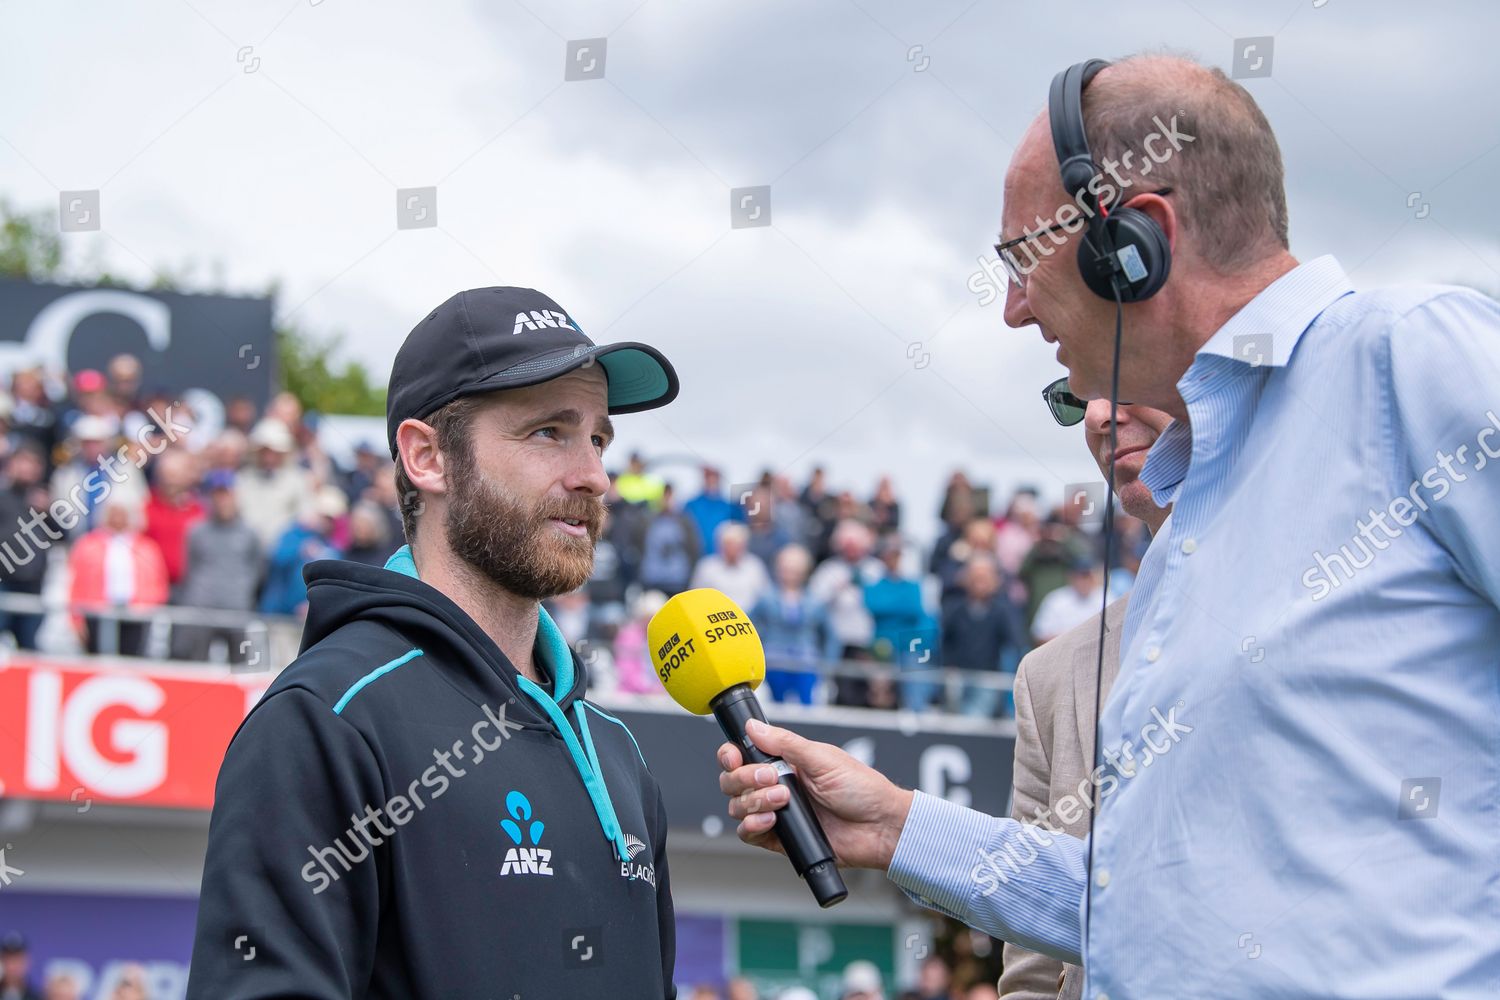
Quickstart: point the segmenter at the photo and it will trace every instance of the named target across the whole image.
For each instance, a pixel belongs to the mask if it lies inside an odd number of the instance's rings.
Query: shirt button
[[[1161,650],[1159,646],[1152,645],[1145,652],[1145,656],[1148,662],[1156,662],[1159,658],[1161,654]]]
[[[1193,554],[1197,549],[1196,541],[1192,538],[1186,538],[1181,545],[1181,550],[1184,554],[1189,555]]]
[[[1102,870],[1096,876],[1095,881],[1097,888],[1104,889],[1109,885],[1110,877],[1108,870]]]

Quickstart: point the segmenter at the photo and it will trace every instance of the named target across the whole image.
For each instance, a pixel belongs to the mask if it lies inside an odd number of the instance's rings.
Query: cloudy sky
[[[250,292],[280,280],[276,311],[315,333],[344,333],[346,349],[383,379],[403,334],[441,300],[464,286],[531,284],[557,297],[596,341],[643,340],[663,348],[683,376],[680,400],[661,412],[621,418],[619,448],[659,457],[681,487],[696,483],[689,462],[711,460],[740,482],[768,467],[800,477],[821,461],[837,483],[866,494],[880,472],[894,475],[915,534],[928,537],[939,485],[955,467],[1003,491],[1027,481],[1058,501],[1067,483],[1099,478],[1075,429],[1055,428],[1039,402],[1040,387],[1062,373],[1035,329],[1012,330],[967,287],[998,226],[1003,169],[1055,71],[1079,59],[1166,48],[1230,69],[1239,39],[1271,37],[1269,75],[1244,80],[1277,131],[1286,161],[1294,254],[1337,254],[1358,285],[1452,280],[1500,290],[1500,109],[1492,40],[1500,29],[1500,7],[1486,0],[1417,5],[1397,0],[1139,0],[1133,3],[940,0],[443,0],[147,0],[117,4],[0,0],[0,194],[20,208],[55,210],[60,190],[100,189],[102,231],[68,235],[70,252],[148,282],[153,268],[218,270],[227,289]],[[397,189],[436,187],[436,227],[397,228]],[[769,184],[769,225],[731,228],[731,190]],[[569,41],[597,40],[571,65],[595,78],[565,81]]]

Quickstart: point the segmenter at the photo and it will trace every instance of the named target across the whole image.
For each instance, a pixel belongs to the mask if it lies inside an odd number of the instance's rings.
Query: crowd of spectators
[[[722,589],[750,614],[766,646],[770,695],[779,701],[919,710],[940,706],[982,717],[1007,710],[1005,687],[983,677],[1012,672],[1025,651],[1090,617],[1100,604],[1100,535],[1076,503],[1044,513],[1038,491],[1020,488],[1000,511],[991,511],[989,492],[955,472],[943,493],[936,544],[917,547],[893,481],[883,476],[866,496],[833,485],[820,467],[798,489],[787,476],[767,471],[752,483],[726,484],[718,469],[704,467],[685,500],[639,453],[611,476],[610,513],[592,579],[578,592],[548,602],[565,635],[586,655],[597,687],[644,693],[658,691],[645,639],[645,624],[671,595],[696,586]],[[30,597],[0,611],[0,626],[21,649],[75,642],[83,651],[239,663],[249,655],[245,623],[253,616],[297,616],[306,609],[302,567],[312,559],[344,558],[379,566],[403,542],[391,461],[373,442],[356,442],[345,468],[333,463],[320,444],[316,420],[287,392],[262,407],[247,398],[228,400],[220,426],[208,428],[167,392],[143,388],[139,360],[120,354],[103,371],[83,370],[59,381],[38,370],[17,370],[0,404],[0,593]],[[36,600],[54,573],[65,574],[69,627],[47,639]],[[1115,595],[1123,593],[1147,539],[1142,525],[1122,517]],[[165,605],[179,613],[152,618]]]
[[[320,447],[315,423],[290,393],[278,394],[263,408],[246,398],[228,400],[220,426],[211,427],[166,391],[143,390],[139,359],[122,353],[102,371],[84,369],[58,380],[39,369],[16,370],[0,398],[0,591],[32,599],[8,601],[0,620],[18,648],[65,651],[73,644],[90,653],[243,661],[251,655],[246,626],[253,616],[295,616],[306,608],[302,566],[311,559],[337,557],[381,564],[402,542],[390,461],[368,444],[358,448],[351,468],[338,468]],[[42,636],[44,614],[37,600],[50,583],[66,592],[69,613],[61,636]],[[168,615],[171,628],[158,628],[152,613],[170,604],[193,612]]]
[[[799,490],[788,477],[767,471],[755,482],[726,487],[720,470],[703,467],[697,493],[685,500],[636,453],[611,483],[609,523],[599,546],[594,577],[581,592],[551,601],[549,606],[568,639],[586,648],[592,670],[626,693],[657,690],[645,637],[647,622],[669,597],[688,588],[721,589],[750,614],[767,652],[767,687],[777,701],[923,711],[939,707],[990,718],[1012,707],[998,675],[1013,673],[1023,653],[1096,614],[1102,595],[1101,535],[1083,498],[1043,514],[1037,490],[1019,488],[1002,512],[990,512],[988,492],[956,472],[947,485],[939,513],[941,534],[929,550],[914,544],[904,522],[905,513],[890,478],[881,478],[867,498],[830,486],[825,469],[817,467]],[[1109,586],[1112,597],[1126,593],[1148,538],[1143,524],[1122,516],[1117,521],[1116,569]]]

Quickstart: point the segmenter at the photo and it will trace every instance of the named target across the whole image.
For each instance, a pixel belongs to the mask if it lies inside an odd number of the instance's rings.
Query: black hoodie
[[[583,700],[587,674],[543,609],[539,613],[536,660],[546,665],[550,692],[522,677],[478,625],[445,595],[417,579],[408,548],[403,548],[382,568],[324,560],[307,566],[309,608],[300,657],[278,677],[238,729],[218,776],[188,989],[189,1000],[487,998],[673,998],[674,926],[665,855],[666,815],[659,789],[625,724]]]

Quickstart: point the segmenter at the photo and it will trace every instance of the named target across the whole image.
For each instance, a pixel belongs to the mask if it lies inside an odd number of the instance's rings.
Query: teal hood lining
[[[556,699],[565,698],[572,690],[576,680],[572,652],[561,632],[546,610],[538,606],[537,652],[554,680],[555,698],[518,671],[517,686],[543,710],[564,742],[588,794],[606,840],[610,842],[619,861],[629,860],[624,837],[590,733],[582,697],[575,702],[574,713],[578,723],[577,736]],[[409,545],[402,545],[385,563],[385,569],[420,580]]]

